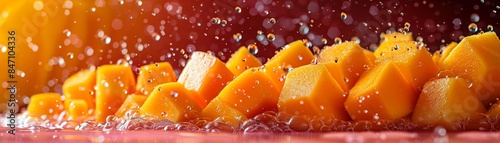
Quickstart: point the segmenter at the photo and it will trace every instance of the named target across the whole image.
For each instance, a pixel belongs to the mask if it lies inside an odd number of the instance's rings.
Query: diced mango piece
[[[226,63],[226,67],[236,76],[240,75],[243,72],[247,69],[255,67],[259,67],[263,65],[262,64],[254,55],[252,55],[246,47],[242,47],[237,51],[236,51]]]
[[[201,115],[202,117],[206,117],[212,120],[217,118],[226,116],[233,117],[240,120],[241,121],[247,120],[247,117],[241,112],[233,106],[227,104],[222,102],[216,97],[202,110]]]
[[[491,106],[487,113],[488,116],[495,118],[500,118],[500,101],[497,101],[496,103]]]
[[[120,107],[115,114],[116,117],[121,117],[125,116],[126,112],[132,109],[139,109],[143,104],[147,98],[148,96],[136,94],[130,94],[132,95],[128,95],[124,102]]]
[[[375,58],[374,52],[371,51],[367,49],[363,49],[363,51],[365,55],[365,56],[368,60],[369,61],[373,64],[375,63],[376,56]]]
[[[396,45],[401,42],[414,42],[412,35],[412,33],[390,32],[392,33],[382,33],[381,36],[382,39],[380,44],[376,50],[375,49],[374,55],[377,57],[383,54],[384,51],[388,51],[392,50],[395,46]]]
[[[86,101],[82,99],[71,99],[73,100],[69,100],[69,106],[67,111],[69,116],[69,119],[72,120],[81,120],[86,118],[89,112],[89,108]]]
[[[345,107],[353,121],[368,120],[390,120],[399,119],[408,115],[412,112],[418,96],[411,87],[411,86],[407,81],[404,76],[394,62],[390,61],[385,61],[387,62],[380,63],[371,68],[366,72],[362,76],[355,86],[351,89],[349,94],[345,103]]]
[[[451,43],[447,45],[444,49],[443,51],[442,49],[442,53],[440,57],[439,62],[435,62],[439,64],[440,63],[444,61],[444,59],[446,59],[451,52],[451,51],[459,44],[455,42],[451,42]]]
[[[355,42],[345,42],[340,44],[325,48],[319,55],[318,60],[318,64],[325,64],[326,67],[330,72],[334,78],[345,91],[347,91],[354,86],[354,84],[358,81],[359,77],[366,69],[373,65],[372,64],[365,55],[362,47],[361,47]],[[342,74],[336,73],[338,70],[337,68],[341,69]],[[342,76],[338,76],[334,74],[344,75]]]
[[[471,82],[471,88],[473,92],[486,106],[490,106],[500,98],[500,41],[495,33],[496,32],[486,32],[486,33],[465,37],[442,61],[439,65],[440,70],[439,77],[454,77],[456,76],[461,77]]]
[[[328,71],[324,65],[304,65],[293,70],[287,75],[287,79],[280,95],[278,105],[279,112],[283,112],[298,115],[303,115],[311,117],[318,116],[328,116],[332,115],[341,120],[351,120],[345,109],[344,104],[346,99],[346,95],[342,89]]]
[[[45,115],[47,117],[51,117],[60,113],[63,111],[63,103],[61,99],[61,95],[57,93],[39,93],[41,94],[37,94],[33,95],[30,99],[30,102],[27,108],[27,112],[28,111],[30,116],[36,116],[40,117]]]
[[[85,101],[86,102],[89,109],[94,109],[95,107],[95,91],[94,87],[96,84],[96,74],[95,70],[82,70],[72,75],[67,79],[65,80],[62,88],[64,97],[65,97],[64,104],[66,112],[67,111],[69,111],[70,103],[73,99],[81,99]]]
[[[431,81],[425,84],[424,88],[420,95],[413,114],[412,120],[417,123],[426,124],[439,125],[451,130],[456,130],[456,125],[477,113],[484,113],[486,110],[482,103],[475,97],[473,92],[468,87],[468,85],[464,79],[452,77],[454,78],[443,78]]]
[[[151,115],[156,117],[161,118],[167,119],[174,122],[181,122],[188,121],[188,116],[192,111],[196,111],[200,112],[202,108],[197,103],[194,98],[197,95],[193,95],[194,92],[188,91],[181,83],[177,82],[168,82],[170,83],[161,84],[157,86],[146,100],[139,110],[147,115]]]
[[[289,69],[298,67],[303,65],[310,64],[314,57],[312,53],[306,45],[308,41],[301,40],[297,40],[283,47],[281,51],[280,51],[271,59],[265,64],[265,68],[266,72],[271,78],[273,82],[277,85],[280,91],[284,84],[285,79],[287,73]]]
[[[136,90],[139,94],[148,95],[157,85],[169,82],[173,82],[177,80],[176,76],[173,69],[169,63],[167,62],[160,62],[162,63],[158,63],[147,65],[140,67],[140,73],[138,74],[137,81]]]
[[[418,45],[414,42],[399,42],[395,48],[390,51],[386,51],[382,56],[377,57],[376,63],[383,62],[389,60],[393,61],[398,67],[401,71],[407,80],[417,92],[421,90],[423,86],[428,80],[437,76],[438,70],[437,66],[434,62],[428,50],[422,45]]]
[[[251,118],[260,113],[267,111],[273,111],[277,110],[277,106],[278,100],[280,93],[278,88],[272,81],[269,76],[267,76],[265,72],[260,70],[256,68],[252,68],[244,72],[239,76],[232,81],[221,91],[217,97],[220,101],[238,110],[246,116],[246,117]]]
[[[179,77],[178,82],[183,84],[188,90],[192,90],[197,92],[197,100],[202,102],[201,108],[204,108],[212,99],[216,97],[223,88],[233,79],[234,75],[224,64],[224,63],[214,56],[204,52],[200,52],[196,51],[191,56],[191,58],[186,65]]]
[[[128,94],[134,93],[135,85],[135,79],[132,71],[130,67],[125,65],[104,65],[97,68],[96,93],[96,122],[104,122],[109,115],[114,115],[118,109],[122,104],[125,100]]]
[[[440,63],[439,62],[441,56],[440,51],[435,51],[432,55],[432,59],[433,61],[436,65]]]

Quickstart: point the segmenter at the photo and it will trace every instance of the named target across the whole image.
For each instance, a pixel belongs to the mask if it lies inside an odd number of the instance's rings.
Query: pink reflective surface
[[[16,129],[16,135],[12,135],[7,133],[8,128],[0,127],[0,142],[90,142],[178,142],[187,142],[191,143],[202,142],[214,142],[218,143],[225,142],[319,142],[408,142],[456,142],[460,143],[479,142],[500,142],[500,132],[472,132],[450,133],[443,135],[430,132],[347,132],[323,133],[302,133],[286,134],[264,133],[251,133],[247,134],[237,133],[201,133],[185,132],[163,131],[110,131],[106,132],[102,131],[83,131],[61,130],[41,130],[35,131],[27,129]]]

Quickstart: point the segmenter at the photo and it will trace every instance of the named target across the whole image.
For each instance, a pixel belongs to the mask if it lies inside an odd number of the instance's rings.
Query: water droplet
[[[227,20],[222,20],[221,23],[222,26],[225,26],[227,24]]]
[[[270,18],[269,21],[269,23],[274,24],[276,24],[276,19],[274,18]]]
[[[216,18],[212,18],[211,22],[213,23],[211,24],[220,24],[221,20],[219,17],[214,17]]]
[[[242,39],[242,35],[239,33],[237,33],[233,35],[233,39],[237,42],[238,42]]]
[[[142,6],[143,3],[142,0],[137,0],[137,4],[138,6]]]
[[[258,47],[254,44],[249,44],[251,45],[247,45],[249,46],[247,47],[250,53],[254,55],[256,55],[258,52]]]
[[[155,32],[154,31],[151,35],[152,37],[155,41],[159,41],[161,37],[160,36],[160,35]]]
[[[326,38],[323,38],[322,40],[322,44],[326,45],[328,41]]]
[[[478,30],[478,26],[474,23],[470,23],[472,24],[469,24],[468,28],[471,33],[476,33]]]
[[[404,32],[409,32],[409,29],[411,25],[409,24],[411,23],[406,22],[404,25]]]
[[[416,41],[417,42],[423,42],[423,37],[419,36],[417,36]]]
[[[309,32],[309,27],[306,25],[304,24],[300,26],[299,30],[300,34],[305,35]]]
[[[71,59],[75,58],[74,57],[74,53],[68,53],[67,56]]]
[[[360,39],[359,38],[355,36],[356,37],[352,37],[351,40],[352,41],[357,42],[355,43],[360,44]]]
[[[170,93],[173,98],[177,98],[178,96],[178,92],[174,91],[171,91]]]
[[[374,120],[379,120],[379,116],[377,112],[373,117]]]
[[[313,54],[315,55],[319,55],[320,51],[321,51],[319,47],[315,46],[313,48]]]
[[[275,39],[275,35],[271,33],[270,32],[267,36],[267,39],[270,41],[274,41]]]
[[[106,36],[102,39],[105,44],[110,44],[111,40],[111,38],[107,36]]]
[[[241,7],[237,6],[235,8],[236,13],[241,13],[242,10]]]
[[[472,15],[471,13],[470,20],[473,22],[478,22],[480,19],[479,15],[475,13],[473,13]]]
[[[340,37],[336,37],[334,40],[334,43],[337,44],[341,44],[342,43],[342,39]]]
[[[434,134],[440,137],[442,137],[446,136],[447,132],[445,128],[440,126],[437,126],[434,130]]]
[[[341,14],[341,19],[345,20],[346,18],[347,20],[347,14],[343,12]]]
[[[488,25],[487,27],[487,31],[491,31],[490,32],[494,31],[494,29],[492,25]]]

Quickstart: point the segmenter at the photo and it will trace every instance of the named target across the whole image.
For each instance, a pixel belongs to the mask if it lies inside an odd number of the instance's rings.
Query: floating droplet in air
[[[470,23],[472,24],[469,24],[468,28],[471,33],[476,33],[478,30],[478,28],[476,24],[474,23]]]
[[[341,19],[345,20],[346,18],[347,20],[347,14],[343,12],[341,14]]]
[[[242,35],[239,33],[237,33],[233,35],[234,40],[237,42],[238,42],[242,39]]]
[[[275,39],[275,35],[271,33],[270,32],[267,36],[267,39],[270,41],[274,41]]]
[[[254,44],[249,44],[251,45],[247,45],[249,46],[247,47],[250,53],[254,55],[258,53],[258,47]]]

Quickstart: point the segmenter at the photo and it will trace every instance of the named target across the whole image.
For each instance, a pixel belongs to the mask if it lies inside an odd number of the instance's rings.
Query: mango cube
[[[226,67],[236,76],[240,75],[241,73],[250,68],[263,66],[262,65],[262,63],[253,55],[252,55],[246,47],[241,47],[233,54],[232,54],[230,59],[226,62]]]
[[[139,94],[148,95],[157,85],[169,82],[173,82],[177,80],[176,76],[173,69],[169,63],[167,62],[162,62],[158,63],[147,65],[140,67],[140,73],[138,74],[137,81],[136,90]]]

